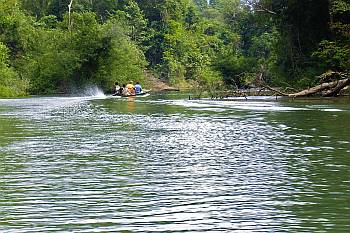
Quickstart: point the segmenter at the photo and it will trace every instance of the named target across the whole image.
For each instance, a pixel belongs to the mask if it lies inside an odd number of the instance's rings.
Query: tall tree
[[[326,69],[330,69],[336,71],[346,72],[350,73],[350,3],[346,1],[342,0],[330,0],[330,30],[332,34],[331,38],[320,43],[320,47],[318,51],[314,53],[315,56],[321,59],[321,61],[325,63]]]
[[[29,35],[28,34],[32,29],[29,24],[32,20],[26,17],[20,10],[18,0],[6,0],[0,2],[0,96],[7,96],[5,97],[17,96],[25,94],[27,87],[27,80],[23,77],[22,79],[14,67],[15,60],[23,55],[30,47],[28,39]]]
[[[331,37],[329,28],[330,16],[330,10],[329,0],[315,0],[305,1],[299,0],[289,1],[285,0],[281,1],[273,0],[251,0],[250,3],[257,12],[262,14],[269,15],[276,25],[278,30],[281,35],[279,45],[275,47],[278,49],[277,56],[277,64],[280,70],[289,82],[299,83],[301,85],[307,85],[319,73],[321,69],[317,62],[312,56],[313,52],[317,49],[320,42]]]

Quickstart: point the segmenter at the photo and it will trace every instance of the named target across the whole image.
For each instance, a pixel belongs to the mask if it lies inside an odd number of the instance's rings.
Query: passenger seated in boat
[[[115,82],[114,87],[114,91],[113,95],[115,96],[116,95],[120,95],[121,93],[121,87],[120,87],[118,82]]]
[[[138,83],[140,82],[136,82],[135,89],[135,93],[137,94],[141,94],[142,92],[142,86]]]
[[[135,88],[133,84],[133,81],[131,81],[126,85],[126,89],[127,88],[129,93],[131,94],[129,95],[135,95]]]
[[[123,96],[127,96],[131,95],[128,89],[124,83],[123,85],[121,95]]]
[[[120,96],[123,91],[124,87],[122,85],[119,90],[119,94]]]

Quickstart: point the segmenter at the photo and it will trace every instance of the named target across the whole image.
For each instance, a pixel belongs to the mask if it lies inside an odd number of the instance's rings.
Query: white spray
[[[85,87],[83,92],[83,96],[90,97],[98,97],[102,98],[106,97],[104,93],[98,86],[94,85],[95,86],[89,86]]]

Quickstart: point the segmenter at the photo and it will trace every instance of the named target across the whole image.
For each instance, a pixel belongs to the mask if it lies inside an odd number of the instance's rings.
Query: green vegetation
[[[26,83],[26,81],[20,79],[18,74],[13,68],[9,66],[8,61],[9,63],[8,49],[4,44],[0,42],[0,96],[9,97],[13,97],[18,96],[25,95]]]
[[[116,80],[124,84],[127,80],[143,81],[146,70],[163,80],[180,87],[194,87],[212,92],[222,88],[235,88],[253,85],[262,81],[272,85],[302,87],[314,85],[319,75],[331,71],[350,73],[350,4],[344,0],[281,1],[269,0],[217,0],[208,2],[204,0],[103,0],[99,1],[77,0],[72,1],[71,13],[67,8],[71,0],[1,0],[0,5],[0,96],[16,96],[31,94],[71,93],[87,85],[96,85],[108,91]]]
[[[319,58],[324,66],[331,70],[342,71],[340,72],[350,73],[350,4],[348,1],[340,0],[332,0],[330,8],[330,29],[333,36],[332,40],[328,39],[327,40],[323,40],[320,44],[319,50],[314,53],[314,56]]]

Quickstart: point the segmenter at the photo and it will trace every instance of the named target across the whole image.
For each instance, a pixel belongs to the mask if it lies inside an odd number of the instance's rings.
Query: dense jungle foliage
[[[235,88],[251,85],[262,79],[269,84],[279,86],[290,85],[297,87],[312,85],[317,81],[317,76],[330,70],[346,73],[350,72],[350,3],[346,0],[217,0],[213,1],[198,0],[47,0],[0,0],[0,96],[18,96],[29,94],[73,93],[88,85],[96,85],[108,91],[116,80],[122,83],[132,80],[144,82],[146,72],[179,87],[193,87],[213,90],[226,87]]]

